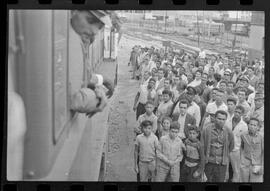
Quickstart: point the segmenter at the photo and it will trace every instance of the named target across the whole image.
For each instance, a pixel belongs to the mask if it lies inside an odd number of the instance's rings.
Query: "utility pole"
[[[232,45],[232,53],[233,53],[236,43],[236,32],[237,28],[238,16],[238,12],[237,10],[236,21],[235,30],[234,39]]]
[[[164,21],[165,27],[165,33],[166,31],[167,23],[166,19],[167,21],[167,11],[165,11],[165,18],[164,16],[165,22]]]
[[[203,35],[202,36],[204,40],[205,38],[205,24],[204,20],[205,22],[204,14],[204,10],[203,13],[203,27],[202,32],[203,30]]]
[[[200,47],[200,41],[199,43],[200,39],[200,34],[199,36],[200,33],[198,19],[198,11],[196,11],[197,17],[197,29],[198,33],[197,31],[198,39],[198,47]]]
[[[221,37],[220,44],[222,44],[223,40],[224,33],[225,31],[225,27],[224,29],[225,25],[224,22],[225,24],[225,17],[223,12],[222,14],[222,24],[224,24],[218,27],[220,27],[219,30],[221,33]]]

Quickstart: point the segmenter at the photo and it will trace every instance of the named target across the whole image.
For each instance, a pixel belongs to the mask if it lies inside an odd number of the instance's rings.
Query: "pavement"
[[[119,44],[118,60],[118,84],[114,94],[113,99],[111,103],[109,117],[108,145],[107,168],[105,176],[105,181],[136,181],[136,175],[133,169],[134,163],[134,135],[133,130],[136,123],[135,112],[132,110],[135,96],[139,87],[139,82],[131,79],[131,68],[128,64],[129,59],[131,50],[134,45],[139,43],[134,39],[128,38],[124,35],[123,35]],[[146,45],[146,42],[140,42],[141,45]]]

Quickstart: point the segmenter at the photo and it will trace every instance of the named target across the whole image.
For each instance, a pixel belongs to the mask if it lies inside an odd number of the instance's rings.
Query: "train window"
[[[53,72],[52,76],[53,80],[53,121],[53,141],[55,145],[64,129],[65,126],[69,119],[68,100],[67,101],[68,93],[68,52],[68,12],[63,10],[59,11],[53,11],[53,44],[52,42],[53,48],[53,68]]]

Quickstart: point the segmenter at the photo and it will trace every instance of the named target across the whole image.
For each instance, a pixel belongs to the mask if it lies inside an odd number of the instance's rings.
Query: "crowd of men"
[[[152,47],[143,47],[137,44],[131,51],[129,64],[132,70],[132,78],[139,81],[140,85],[134,101],[133,109],[136,113],[137,124],[134,128],[135,134],[134,169],[137,174],[138,181],[211,182],[263,182],[264,106],[264,61],[257,59],[250,61],[244,56],[230,58],[228,54],[206,54],[204,49],[197,53],[189,53],[183,50],[178,52],[170,48],[165,50]]]

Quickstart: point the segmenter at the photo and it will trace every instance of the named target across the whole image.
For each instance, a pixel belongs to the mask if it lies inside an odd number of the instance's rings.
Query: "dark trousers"
[[[145,104],[139,103],[137,107],[136,114],[136,120],[138,120],[138,117],[146,112],[145,108]]]
[[[201,182],[201,176],[200,176],[196,178],[193,177],[194,172],[198,169],[198,165],[194,167],[189,167],[184,164],[182,167],[181,172],[180,170],[181,174],[181,182]]]
[[[226,165],[210,163],[207,163],[205,166],[205,174],[207,178],[207,182],[223,182],[225,181],[226,171],[227,166]]]
[[[232,182],[233,174],[233,169],[231,163],[229,163],[229,170],[228,168],[229,172],[229,177],[228,182]]]

